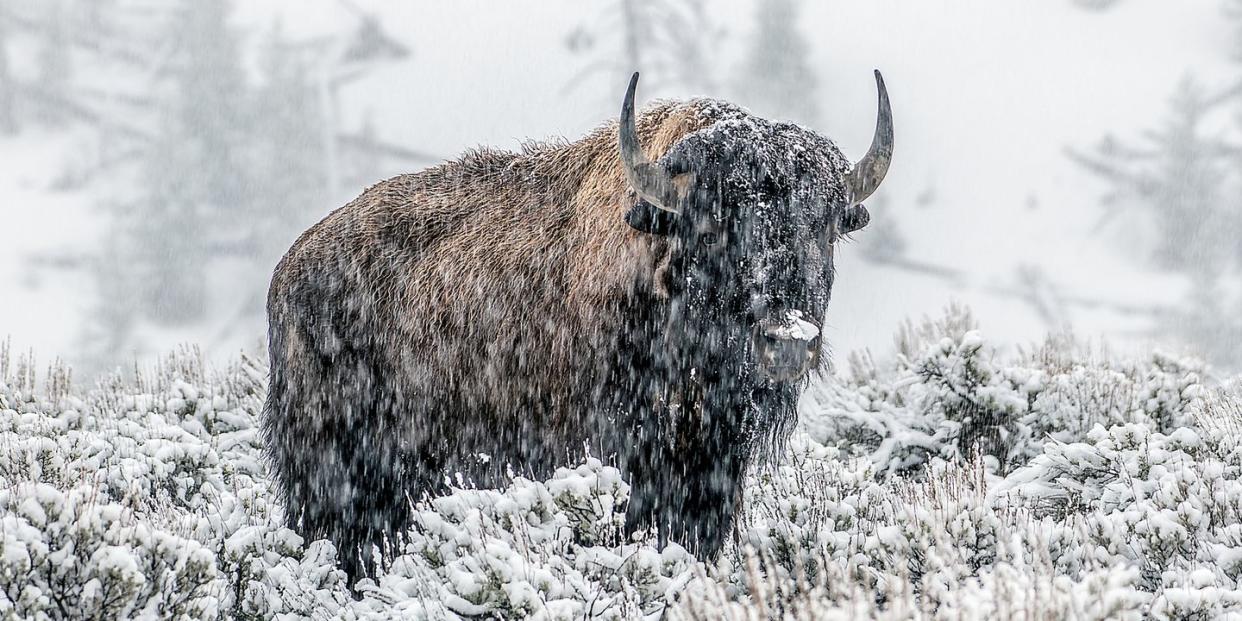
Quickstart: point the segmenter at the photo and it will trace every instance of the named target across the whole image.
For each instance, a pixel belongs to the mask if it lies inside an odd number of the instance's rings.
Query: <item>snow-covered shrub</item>
[[[1028,561],[1020,554],[999,561],[976,574],[949,583],[931,584],[911,580],[908,574],[898,574],[887,580],[872,580],[858,565],[842,560],[826,561],[822,570],[810,577],[778,578],[759,569],[760,561],[752,560],[743,576],[742,596],[721,582],[704,576],[689,584],[677,606],[670,608],[666,618],[693,620],[746,620],[779,618],[805,620],[905,619],[1143,619],[1148,597],[1132,588],[1137,571],[1124,567],[1088,573],[1075,578],[1055,573],[1046,557]],[[1029,544],[1014,540],[1013,549]]]
[[[1125,565],[1139,569],[1142,589],[1157,594],[1152,610],[1179,617],[1190,610],[1214,614],[1242,611],[1242,439],[1237,396],[1218,393],[1198,403],[1192,415],[1203,422],[1193,427],[1180,427],[1165,435],[1139,423],[1093,428],[1085,442],[1046,445],[1045,452],[998,486],[997,501],[1036,507],[1051,538],[1058,570],[1070,573],[1098,567]]]
[[[835,383],[814,386],[804,400],[802,428],[819,443],[836,446],[855,456],[867,456],[884,475],[907,475],[922,469],[931,459],[960,460],[980,454],[993,473],[1004,475],[1040,454],[1046,441],[1072,442],[1083,440],[1093,427],[1137,423],[1165,432],[1194,423],[1187,417],[1205,392],[1201,362],[1156,353],[1146,360],[1117,361],[1065,335],[1052,336],[1029,355],[1003,355],[987,342],[967,308],[952,306],[943,318],[904,323],[897,335],[897,352],[888,367],[879,366],[869,353],[853,353],[848,360],[849,372]]]
[[[0,381],[0,443],[0,531],[3,568],[0,610],[30,618],[174,618],[269,618],[276,612],[309,614],[342,601],[342,575],[333,568],[335,551],[321,543],[304,548],[302,540],[282,526],[281,508],[271,502],[256,421],[264,394],[265,370],[247,356],[226,371],[209,378],[196,352],[186,349],[164,360],[157,370],[125,380],[115,376],[82,398],[55,391],[39,395],[29,381]]]
[[[209,371],[194,350],[179,351],[148,372],[118,375],[85,392],[71,389],[68,371],[54,365],[39,390],[31,361],[0,362],[0,618],[660,619],[1005,618],[1211,618],[1242,614],[1242,399],[1236,386],[1208,388],[1201,363],[1159,355],[1123,360],[1060,335],[1026,352],[991,344],[967,310],[953,307],[943,318],[903,325],[890,356],[854,353],[840,376],[813,386],[803,398],[800,424],[781,458],[750,473],[735,542],[707,565],[674,544],[658,550],[651,535],[627,542],[620,536],[629,489],[617,470],[595,460],[567,465],[546,482],[515,478],[503,489],[461,489],[414,506],[415,524],[378,576],[349,591],[330,542],[303,540],[287,528],[264,462],[258,424],[267,376],[262,364],[244,355],[223,371]]]
[[[420,598],[442,603],[444,611],[464,615],[486,615],[511,619],[629,618],[645,614],[658,614],[676,595],[696,560],[675,544],[658,551],[646,544],[620,544],[619,534],[629,489],[615,469],[592,459],[574,469],[561,469],[546,483],[517,478],[505,490],[463,490],[431,501],[416,512],[409,542],[369,598],[392,601]]]
[[[0,491],[0,506],[5,514],[0,519],[0,584],[5,592],[0,611],[24,618],[122,618],[146,615],[154,618],[197,617],[210,613],[215,605],[208,588],[217,573],[213,554],[198,542],[156,527],[120,504],[101,502],[97,489],[82,485],[66,492],[43,483],[25,483]]]
[[[1235,500],[1242,457],[1234,452],[1242,429],[1242,400],[1233,392],[1210,393],[1204,386],[1202,364],[1157,354],[1146,360],[1118,361],[1064,336],[1052,338],[1029,354],[1002,354],[985,342],[968,312],[955,308],[943,319],[905,325],[898,335],[898,353],[886,369],[867,353],[852,355],[848,375],[808,393],[802,413],[802,432],[781,465],[755,474],[740,552],[756,554],[761,577],[782,587],[769,590],[765,608],[811,619],[872,609],[877,601],[924,616],[956,616],[974,610],[981,617],[1016,615],[1015,602],[1027,601],[1054,617],[1110,618],[1125,611],[1171,615],[1240,613],[1236,539],[1242,524]],[[1047,608],[1043,599],[1020,600],[1004,593],[1040,576],[1067,587],[1066,600]],[[733,571],[730,594],[750,593],[739,614],[756,615],[754,572]],[[1127,585],[1107,606],[1083,587],[1091,584]],[[823,572],[844,576],[851,589],[839,590],[815,581]],[[957,598],[969,590],[986,600],[960,609]],[[988,596],[981,585],[1005,588]],[[1007,586],[1004,577],[1026,576]]]

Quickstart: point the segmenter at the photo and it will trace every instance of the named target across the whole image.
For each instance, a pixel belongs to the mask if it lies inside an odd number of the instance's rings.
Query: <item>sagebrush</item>
[[[382,575],[361,585],[362,599],[352,598],[328,541],[305,542],[285,527],[267,475],[257,426],[267,371],[254,357],[240,355],[226,368],[210,370],[193,348],[175,352],[154,369],[118,374],[89,390],[74,389],[67,371],[54,364],[40,383],[30,359],[0,354],[0,610],[4,618],[603,618],[738,619],[915,618],[1216,618],[1242,614],[1242,399],[1231,382],[1210,382],[1198,360],[1161,355],[1125,360],[1061,335],[1029,349],[999,350],[982,336],[967,310],[953,307],[941,318],[903,325],[889,355],[851,354],[836,375],[815,383],[802,398],[800,426],[779,462],[749,475],[749,508],[721,560],[706,565],[675,545],[657,550],[652,536],[616,545],[630,488],[605,458],[567,465],[547,482],[515,478],[504,490],[467,489],[419,504],[414,528]]]

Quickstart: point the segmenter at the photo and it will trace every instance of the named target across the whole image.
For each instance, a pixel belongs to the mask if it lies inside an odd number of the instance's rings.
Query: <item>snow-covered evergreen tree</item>
[[[11,135],[17,132],[18,126],[15,107],[16,97],[16,85],[12,73],[9,54],[10,34],[12,28],[8,22],[7,15],[4,11],[4,7],[0,5],[0,135]]]
[[[816,95],[818,81],[810,64],[810,44],[799,28],[800,0],[762,0],[755,3],[755,16],[756,30],[751,34],[747,56],[734,86],[740,100],[761,115],[790,120],[813,126],[817,123],[819,114]]]
[[[39,121],[50,126],[59,126],[67,122],[66,113],[67,103],[71,98],[69,91],[72,77],[70,30],[72,17],[63,0],[50,0],[42,7],[44,14],[41,20],[42,35],[36,60],[37,72],[36,84],[41,104],[36,107]]]
[[[657,89],[671,85],[698,94],[709,94],[717,89],[712,61],[724,32],[712,17],[708,4],[703,0],[617,0],[605,5],[597,23],[580,25],[568,36],[566,43],[570,50],[588,58],[589,62],[568,85],[573,86],[582,77],[600,71],[607,71],[614,83],[624,84],[634,70],[644,73],[644,84]]]
[[[162,37],[178,43],[164,60],[164,69],[151,90],[156,93],[155,132],[143,156],[137,195],[119,217],[135,252],[134,266],[145,286],[140,290],[148,318],[172,326],[201,320],[207,311],[206,271],[216,245],[234,240],[237,233],[250,225],[244,191],[248,170],[243,156],[250,133],[245,125],[248,91],[237,34],[229,24],[229,0],[180,0],[168,9]]]
[[[1242,272],[1242,246],[1236,242],[1242,233],[1242,122],[1242,79],[1223,84],[1204,85],[1188,77],[1177,86],[1164,119],[1132,145],[1108,136],[1089,156],[1071,150],[1071,156],[1104,181],[1109,189],[1102,202],[1106,214],[1100,223],[1114,226],[1128,242],[1124,245],[1137,259],[1184,276],[1189,285],[1188,295],[1158,312],[1158,334],[1171,335],[1209,356],[1213,362],[1232,368],[1242,363],[1242,289],[1236,285]],[[1242,1],[1226,0],[1225,9],[1235,33],[1229,52],[1242,66]],[[1093,8],[1108,9],[1111,2]],[[1235,121],[1230,128],[1230,110]]]

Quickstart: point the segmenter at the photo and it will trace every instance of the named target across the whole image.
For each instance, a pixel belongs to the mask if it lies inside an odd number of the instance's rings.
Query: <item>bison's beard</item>
[[[655,526],[662,543],[673,540],[708,558],[715,557],[727,538],[735,516],[742,507],[743,478],[753,463],[775,455],[796,422],[797,385],[773,383],[760,377],[749,354],[747,326],[731,318],[689,322],[680,314],[652,315],[644,325],[636,325],[620,349],[622,363],[614,366],[618,390],[609,393],[626,397],[609,405],[621,413],[619,430],[628,440],[618,447],[616,458],[633,485],[626,523],[628,532]]]

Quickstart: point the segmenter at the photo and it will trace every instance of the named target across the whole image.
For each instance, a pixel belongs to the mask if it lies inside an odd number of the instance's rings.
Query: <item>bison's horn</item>
[[[639,73],[635,72],[632,77],[622,106],[619,129],[619,140],[620,156],[626,179],[638,195],[660,209],[674,213],[680,213],[679,198],[671,177],[661,166],[648,160],[644,153],[640,144],[635,123],[634,102]]]
[[[881,74],[877,69],[874,73],[878,91],[878,117],[872,143],[868,152],[861,160],[854,165],[850,178],[851,204],[857,204],[869,197],[878,187],[884,178],[890,165],[893,148],[893,130],[891,109],[888,94]]]

